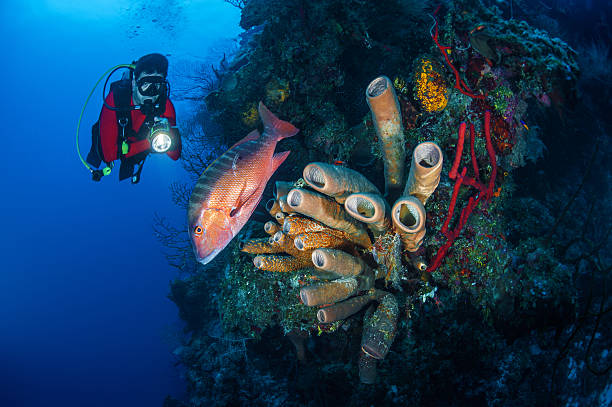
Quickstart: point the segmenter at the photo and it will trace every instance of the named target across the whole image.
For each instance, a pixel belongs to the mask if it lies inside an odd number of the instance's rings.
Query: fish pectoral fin
[[[235,218],[245,216],[244,222],[248,221],[254,210],[260,202],[263,195],[255,193],[247,197],[243,202],[239,202],[236,206],[231,209],[229,214],[231,218]],[[232,232],[235,236],[240,229],[235,230],[232,226]],[[247,213],[249,214],[245,214],[242,210],[246,208]]]
[[[246,142],[255,140],[259,139],[260,135],[259,131],[256,129],[249,133],[242,139],[234,144],[230,149],[230,150]]]
[[[284,151],[286,152],[277,153],[273,155],[272,160],[272,173],[274,173],[287,158],[289,155],[291,151]]]
[[[260,192],[259,194],[255,193],[250,196],[248,200],[244,203],[244,207],[249,206],[247,207],[252,207],[253,211],[255,209],[260,202],[262,198],[262,194]]]
[[[247,192],[247,184],[245,180],[242,185],[239,197],[237,201],[230,211],[230,217],[233,217],[239,215],[241,210],[252,198],[254,194]]]

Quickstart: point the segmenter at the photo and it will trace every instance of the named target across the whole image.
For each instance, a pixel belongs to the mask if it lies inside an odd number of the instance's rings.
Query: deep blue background
[[[118,183],[117,172],[100,183],[94,183],[76,155],[74,138],[79,111],[94,82],[109,66],[129,62],[148,52],[170,53],[170,79],[177,75],[172,67],[206,58],[208,50],[221,39],[238,35],[239,11],[221,0],[179,1],[58,0],[40,1],[3,0],[0,4],[1,72],[3,96],[0,100],[2,147],[0,217],[0,406],[160,406],[166,394],[182,395],[184,385],[170,355],[179,326],[175,306],[166,298],[169,281],[176,276],[166,263],[151,228],[155,211],[180,223],[185,215],[171,204],[168,184],[185,176],[180,164],[162,156],[149,158],[140,184]],[[99,88],[87,109],[81,132],[81,148],[85,156],[90,146],[90,127],[100,112],[101,92]],[[178,123],[195,109],[186,103],[177,103]]]

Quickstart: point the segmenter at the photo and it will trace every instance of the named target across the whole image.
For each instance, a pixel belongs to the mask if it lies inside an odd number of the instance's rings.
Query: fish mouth
[[[199,256],[201,255],[196,254],[197,261],[204,265],[208,264],[211,261],[217,256],[222,249],[216,249],[206,256],[202,257]]]
[[[199,241],[195,239],[192,240],[194,249],[194,253],[197,261],[205,265],[212,261],[229,243],[233,238],[233,234],[231,230],[219,229],[211,229],[206,231],[204,236]]]

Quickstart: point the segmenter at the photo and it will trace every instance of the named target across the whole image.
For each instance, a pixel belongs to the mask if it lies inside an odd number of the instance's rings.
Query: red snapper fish
[[[188,226],[192,243],[197,260],[203,264],[209,263],[239,232],[251,216],[261,199],[267,181],[288,156],[290,151],[274,154],[275,147],[279,140],[296,135],[299,130],[290,123],[279,119],[260,102],[258,108],[259,115],[263,123],[264,131],[262,135],[255,129],[219,157],[202,173],[191,194],[188,209]]]

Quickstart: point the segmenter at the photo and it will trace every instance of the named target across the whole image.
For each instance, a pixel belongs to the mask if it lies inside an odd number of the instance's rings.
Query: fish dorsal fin
[[[286,160],[289,155],[291,151],[284,151],[286,152],[282,152],[274,154],[272,158],[272,173],[274,173],[282,163]]]
[[[230,149],[234,149],[233,148],[242,144],[246,142],[255,140],[259,139],[260,135],[259,131],[256,129],[249,133],[242,139],[234,144]]]

